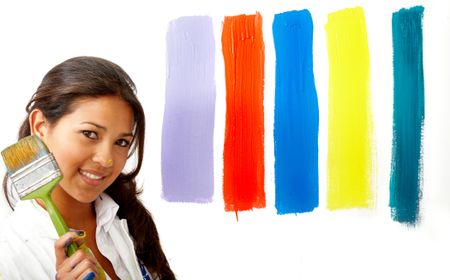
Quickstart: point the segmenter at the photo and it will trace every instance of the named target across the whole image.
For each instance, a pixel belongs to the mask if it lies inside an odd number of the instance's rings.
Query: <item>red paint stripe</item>
[[[258,13],[254,15],[242,15],[230,17],[225,17],[222,36],[222,46],[225,66],[226,86],[226,119],[224,153],[224,191],[225,210],[235,212],[265,207],[264,176],[264,110],[263,105],[264,73],[264,45],[262,31],[262,16]]]

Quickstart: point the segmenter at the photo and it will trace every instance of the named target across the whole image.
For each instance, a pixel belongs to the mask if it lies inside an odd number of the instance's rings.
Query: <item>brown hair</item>
[[[72,105],[81,98],[94,98],[102,96],[117,96],[127,102],[133,111],[135,124],[135,135],[130,152],[130,157],[133,153],[137,153],[137,163],[134,169],[126,174],[122,172],[105,192],[112,197],[119,206],[118,216],[127,220],[130,233],[134,241],[136,255],[150,271],[152,275],[162,280],[176,278],[171,270],[169,264],[161,247],[157,230],[151,215],[138,198],[142,190],[137,188],[135,178],[141,169],[144,151],[145,127],[145,113],[136,95],[136,88],[132,80],[121,67],[105,59],[84,56],[69,59],[51,69],[44,77],[36,92],[26,106],[26,110],[28,114],[35,109],[41,110],[46,118],[51,123],[55,123],[63,116],[70,113]],[[19,139],[30,135],[30,128],[27,116],[19,130]],[[6,176],[3,182],[4,192],[9,204],[13,208],[7,192]]]

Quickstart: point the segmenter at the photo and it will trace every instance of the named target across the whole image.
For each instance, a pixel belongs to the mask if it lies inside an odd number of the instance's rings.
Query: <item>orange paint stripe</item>
[[[262,31],[262,16],[258,13],[254,15],[242,15],[230,17],[225,17],[222,36],[222,46],[225,66],[226,86],[226,120],[224,150],[224,191],[225,210],[235,212],[265,207],[264,176],[264,113],[263,104],[264,72],[264,45]]]

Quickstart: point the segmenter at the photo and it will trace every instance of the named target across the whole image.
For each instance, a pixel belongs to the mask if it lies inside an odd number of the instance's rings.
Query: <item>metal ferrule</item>
[[[61,172],[54,157],[51,153],[49,153],[43,156],[22,168],[11,174],[9,174],[10,179],[18,194],[21,198],[25,196],[58,177],[61,176]]]

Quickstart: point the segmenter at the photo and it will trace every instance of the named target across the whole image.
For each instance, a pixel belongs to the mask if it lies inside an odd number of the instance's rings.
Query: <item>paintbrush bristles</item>
[[[42,141],[36,136],[32,135],[21,139],[15,144],[8,147],[1,152],[8,174],[11,174],[31,163],[37,159],[49,153],[48,149]]]

